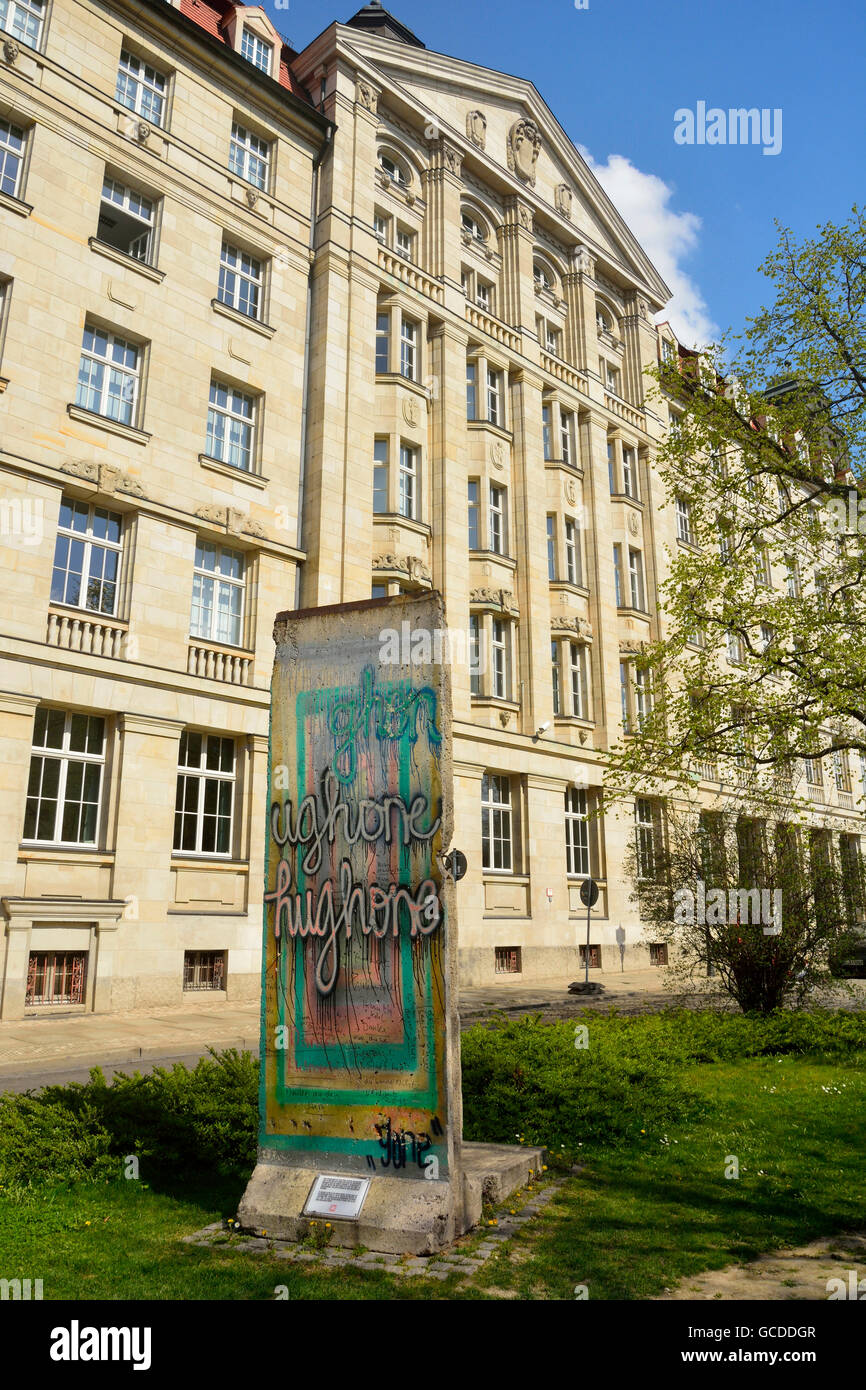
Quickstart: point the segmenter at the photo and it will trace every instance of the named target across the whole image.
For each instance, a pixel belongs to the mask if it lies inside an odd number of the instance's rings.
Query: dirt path
[[[834,1291],[839,1298],[848,1299],[855,1296],[866,1302],[866,1231],[845,1233],[817,1240],[805,1246],[769,1253],[746,1265],[734,1266],[689,1277],[674,1289],[661,1294],[658,1301],[691,1300],[827,1301]],[[851,1287],[861,1279],[863,1285],[852,1296]],[[831,1280],[841,1281],[832,1285]]]

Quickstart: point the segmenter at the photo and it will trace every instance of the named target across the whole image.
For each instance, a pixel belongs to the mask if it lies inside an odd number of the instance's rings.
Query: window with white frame
[[[668,338],[661,338],[661,354],[663,363],[667,365],[672,365],[676,359],[676,351],[675,346]]]
[[[512,872],[514,858],[512,792],[511,780],[506,776],[484,772],[482,779],[481,806],[482,810],[482,869],[494,871]]]
[[[105,759],[105,720],[101,717],[42,706],[36,709],[23,834],[24,842],[59,845],[95,845],[97,841]]]
[[[607,362],[602,362],[602,376],[608,391],[618,396],[621,394],[621,375],[618,368]]]
[[[676,504],[677,537],[682,543],[693,544],[693,538],[691,520],[691,506],[689,500],[682,497],[677,497]]]
[[[623,580],[622,569],[622,546],[618,543],[614,543],[613,548],[613,561],[615,585],[615,594],[616,606],[619,608],[624,606]]]
[[[553,708],[554,715],[558,716],[562,714],[561,669],[560,643],[554,639],[551,643],[551,665]]]
[[[407,229],[398,225],[396,229],[394,249],[399,256],[409,261],[413,261],[414,243],[414,234]]]
[[[504,423],[502,400],[502,372],[498,370],[488,367],[487,372],[487,416],[488,422],[501,427]]]
[[[229,169],[239,177],[262,190],[267,190],[269,175],[270,151],[270,143],[255,135],[236,121],[232,125],[229,158]]]
[[[185,729],[180,740],[178,764],[173,849],[178,853],[227,857],[231,854],[236,764],[236,747],[234,739]]]
[[[155,126],[161,127],[164,122],[167,86],[166,76],[144,61],[136,57],[127,50],[121,50],[116,85],[116,100]]]
[[[22,174],[25,150],[25,132],[22,128],[6,120],[0,119],[0,191],[11,197],[20,198]]]
[[[401,337],[400,372],[403,377],[413,381],[418,379],[418,323],[403,316],[401,323]]]
[[[637,876],[641,880],[650,881],[655,879],[657,875],[659,854],[658,817],[657,808],[651,800],[646,798],[638,798],[635,803],[635,820]]]
[[[591,872],[589,810],[587,790],[581,787],[568,787],[565,792],[565,816],[567,876],[572,877],[589,877]]]
[[[801,589],[799,567],[796,557],[790,556],[786,558],[786,589],[788,597],[795,598],[800,596]]]
[[[766,545],[758,543],[755,546],[755,555],[757,582],[763,587],[772,588],[772,575],[769,551]]]
[[[471,214],[464,211],[461,216],[461,223],[463,231],[469,234],[473,240],[483,243],[487,241],[487,233],[480,221]]]
[[[490,484],[489,499],[489,548],[491,552],[498,554],[507,554],[507,501],[505,489],[495,484]]]
[[[390,218],[377,211],[374,214],[374,231],[378,241],[384,245],[388,245],[388,235]]]
[[[477,417],[477,363],[473,360],[467,360],[466,371],[466,406],[467,420],[475,421]]]
[[[375,360],[375,370],[377,374],[387,374],[390,369],[390,314],[386,311],[377,314],[376,325]]]
[[[631,607],[639,611],[645,611],[645,592],[644,587],[643,564],[641,552],[633,548],[629,548],[629,579]]]
[[[617,491],[616,480],[616,471],[615,448],[614,441],[608,439],[607,446],[607,452],[609,483],[609,490],[611,495],[615,495]]]
[[[636,452],[633,447],[624,445],[622,449],[622,469],[623,491],[626,496],[634,500],[638,500],[638,482]]]
[[[384,514],[388,512],[389,506],[388,490],[389,476],[388,460],[389,446],[387,439],[379,438],[374,441],[373,484],[373,514]]]
[[[539,261],[535,261],[533,267],[533,275],[535,284],[538,288],[550,292],[553,288],[553,280],[550,273],[543,263]]]
[[[263,268],[262,261],[228,242],[222,242],[218,290],[218,301],[253,319],[260,319],[262,314]]]
[[[401,443],[400,448],[399,477],[399,514],[409,519],[417,519],[418,495],[419,488],[418,467],[419,449]]]
[[[552,441],[551,406],[545,403],[542,408],[543,457],[546,462],[553,458]]]
[[[260,37],[249,27],[245,25],[242,32],[241,41],[241,55],[248,61],[264,73],[270,75],[273,48]]]
[[[730,663],[738,665],[743,663],[743,648],[742,639],[739,633],[732,631],[728,631],[726,635],[726,642],[727,658]]]
[[[46,6],[43,0],[0,0],[0,29],[32,48],[39,48]]]
[[[252,471],[256,418],[256,400],[253,396],[215,378],[211,383],[207,424],[206,452],[207,456],[247,472]]]
[[[135,425],[138,413],[141,366],[141,351],[139,347],[125,339],[106,330],[87,324],[84,329],[76,398],[76,403],[79,407],[126,425]]]
[[[544,342],[546,351],[550,354],[561,358],[562,335],[560,329],[548,322],[545,323]]]
[[[491,627],[491,692],[495,699],[511,700],[511,624],[507,619],[493,617]]]
[[[834,777],[837,790],[844,792],[851,792],[852,786],[848,749],[835,749],[832,755],[833,759]]]
[[[100,506],[65,497],[61,501],[54,557],[50,597],[52,602],[76,607],[106,615],[117,616],[118,606],[123,527],[121,515]]]
[[[481,676],[482,672],[481,651],[481,622],[478,614],[471,614],[469,620],[469,655],[470,677],[470,695],[477,697],[481,695]]]
[[[560,412],[560,447],[562,461],[571,466],[575,460],[574,413],[561,407]]]
[[[633,684],[635,719],[638,728],[642,730],[645,724],[646,719],[651,709],[651,692],[649,680],[649,673],[636,665],[634,671],[634,680]]]
[[[550,581],[555,581],[557,577],[556,536],[556,519],[554,514],[547,514],[546,521],[547,555],[548,563],[548,576]]]
[[[631,719],[631,708],[629,662],[625,661],[620,661],[621,720],[624,734],[629,734],[632,728]]]
[[[468,549],[477,551],[480,547],[479,504],[479,481],[475,479],[468,479]]]
[[[199,539],[196,543],[190,625],[190,636],[231,646],[242,646],[245,600],[246,567],[244,555],[240,552]]]
[[[585,645],[572,641],[567,644],[570,677],[571,711],[574,718],[589,719],[589,695],[587,649]]]
[[[105,174],[98,219],[97,236],[98,240],[146,264],[154,264],[156,206],[153,199]]]
[[[773,627],[767,623],[762,623],[760,629],[761,651],[766,652],[772,644],[775,638],[775,633]]]
[[[490,314],[494,313],[494,288],[492,284],[476,276],[475,299],[476,305],[484,312]]]
[[[401,187],[406,187],[408,183],[407,175],[403,166],[390,156],[381,152],[378,160],[379,166],[388,178],[395,184]]]
[[[581,571],[579,542],[576,522],[570,518],[566,518],[564,524],[565,546],[565,577],[567,582],[576,586],[581,583]]]

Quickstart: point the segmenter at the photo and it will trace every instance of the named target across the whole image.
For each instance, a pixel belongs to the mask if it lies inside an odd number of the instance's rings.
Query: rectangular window
[[[243,553],[199,539],[196,545],[190,625],[190,633],[192,637],[233,646],[242,645],[244,611],[245,561]]]
[[[52,602],[74,606],[94,612],[112,616],[117,615],[119,576],[122,553],[122,515],[101,507],[64,497],[61,502],[50,595]]]
[[[492,692],[495,698],[507,700],[511,699],[511,662],[510,657],[511,633],[510,622],[493,617],[491,650],[492,660]]]
[[[512,814],[511,780],[506,776],[484,773],[482,780],[482,868],[488,870],[511,872],[513,863]]]
[[[468,482],[468,546],[470,550],[479,550],[479,482],[471,479]]]
[[[481,639],[480,620],[478,614],[471,614],[469,620],[469,651],[470,673],[470,691],[472,696],[481,696],[481,677],[480,644]]]
[[[44,1006],[48,1005],[71,1006],[84,1004],[87,970],[88,952],[83,951],[51,952],[42,951],[29,953],[25,1006]]]
[[[573,412],[561,408],[560,415],[560,431],[561,455],[563,462],[569,465],[573,464],[575,455],[574,440],[574,417]]]
[[[835,749],[833,753],[834,778],[837,790],[844,792],[851,792],[852,788],[848,749]]]
[[[620,395],[620,373],[618,369],[609,364],[606,364],[606,382],[607,390],[616,395]]]
[[[570,584],[577,585],[581,584],[581,574],[579,544],[576,524],[573,519],[565,519],[565,538],[566,579]]]
[[[22,128],[5,120],[0,119],[0,191],[12,197],[19,197],[25,146],[25,134]]]
[[[225,963],[226,953],[222,951],[184,951],[183,990],[188,991],[223,990],[225,986]]]
[[[629,734],[631,730],[630,705],[629,676],[629,670],[627,661],[620,661],[621,720],[624,734]]]
[[[549,461],[552,457],[551,420],[551,407],[545,404],[542,408],[543,444],[543,457],[545,461]]]
[[[651,708],[651,696],[648,671],[636,667],[634,671],[634,695],[635,715],[638,727],[642,730]]]
[[[787,557],[786,562],[787,569],[786,580],[786,589],[788,597],[795,598],[799,597],[801,588],[798,563],[795,557]]]
[[[561,686],[560,659],[559,643],[555,640],[551,640],[551,661],[553,704],[553,713],[558,716],[562,714]]]
[[[247,26],[243,26],[241,41],[241,55],[265,74],[270,74],[271,64],[272,46],[264,41]]]
[[[650,957],[650,965],[654,967],[664,967],[668,965],[668,947],[666,943],[650,943],[649,947]]]
[[[101,717],[40,706],[36,711],[23,836],[24,842],[63,845],[95,845],[97,840],[105,754],[105,720]]]
[[[687,544],[692,544],[691,515],[690,504],[687,499],[677,497],[676,504],[677,538]]]
[[[816,758],[805,758],[805,764],[806,778],[808,785],[819,788],[823,787],[823,773],[821,760]]]
[[[106,175],[104,179],[98,220],[97,235],[98,240],[146,264],[153,264],[154,252],[155,205],[152,199]]]
[[[403,377],[412,380],[417,380],[417,357],[418,323],[403,317],[401,329],[401,363],[400,370]]]
[[[211,382],[207,427],[206,452],[208,456],[244,471],[251,471],[252,467],[255,428],[256,404],[253,397],[225,383],[215,380]]]
[[[488,422],[501,427],[503,423],[502,402],[502,372],[488,368],[487,375],[487,414]]]
[[[398,227],[396,232],[395,243],[395,249],[398,255],[409,261],[412,261],[413,241],[413,237],[412,233],[402,228]]]
[[[615,458],[615,446],[613,441],[608,441],[607,446],[607,451],[609,482],[609,489],[611,496],[617,493],[616,481]]]
[[[235,741],[230,738],[186,730],[181,734],[178,766],[173,847],[176,852],[227,857],[231,854],[235,771]]]
[[[638,798],[635,803],[635,818],[637,869],[637,877],[642,880],[654,880],[657,872],[657,854],[656,823],[653,804],[649,799]]]
[[[546,327],[546,349],[549,354],[556,356],[561,356],[560,345],[561,347],[561,331],[549,324]]]
[[[623,491],[625,495],[634,500],[638,499],[636,456],[635,450],[628,446],[623,446],[622,455]]]
[[[225,241],[222,244],[218,291],[219,301],[254,319],[261,318],[263,275],[263,265],[258,259]]]
[[[138,347],[113,333],[85,325],[77,386],[76,405],[124,424],[134,425],[137,414],[141,355]]]
[[[418,492],[418,450],[401,443],[400,450],[399,487],[399,512],[401,516],[411,519],[417,519],[416,515]]]
[[[388,220],[384,215],[377,213],[374,216],[374,229],[376,237],[381,244],[387,244]]]
[[[270,147],[268,142],[253,134],[237,122],[232,122],[229,161],[229,169],[239,177],[262,190],[267,189],[269,173]]]
[[[492,288],[490,284],[479,279],[476,284],[476,305],[486,313],[492,313]]]
[[[728,661],[733,664],[742,664],[743,655],[741,638],[739,634],[729,631],[726,636],[727,656]]]
[[[629,578],[631,607],[640,611],[645,611],[645,604],[643,570],[641,553],[635,549],[629,548]]]
[[[116,100],[155,126],[162,127],[164,118],[167,82],[166,76],[125,50],[121,51],[116,84]]]
[[[613,560],[615,584],[616,607],[624,607],[623,594],[622,558],[622,548],[620,544],[615,543],[613,546]]]
[[[555,516],[548,514],[546,520],[547,551],[548,565],[548,575],[550,581],[555,581],[557,577],[556,558],[555,527]]]
[[[507,533],[506,494],[504,488],[491,483],[490,487],[489,518],[489,548],[493,553],[502,554],[507,554]]]
[[[376,327],[375,362],[375,370],[377,374],[387,374],[390,369],[390,316],[388,312],[377,314]]]
[[[374,444],[373,487],[373,514],[383,514],[388,512],[389,503],[388,496],[388,441],[384,439],[375,439]]]
[[[467,420],[474,421],[477,417],[477,364],[473,361],[467,361],[466,372],[466,402]]]
[[[576,717],[584,719],[589,719],[588,679],[587,674],[587,650],[584,645],[574,642],[569,642],[569,654],[572,714]]]
[[[772,587],[772,578],[770,558],[768,550],[766,546],[761,544],[756,544],[755,549],[755,555],[758,583],[764,587],[768,588]]]
[[[522,974],[522,949],[518,947],[495,947],[495,974]]]
[[[589,877],[591,872],[588,800],[586,788],[568,787],[565,792],[565,815],[567,874],[571,877]]]
[[[589,969],[601,969],[600,944],[590,943],[588,948],[589,956],[588,963]],[[580,964],[585,970],[587,966],[587,945],[584,943],[579,946],[580,958]]]

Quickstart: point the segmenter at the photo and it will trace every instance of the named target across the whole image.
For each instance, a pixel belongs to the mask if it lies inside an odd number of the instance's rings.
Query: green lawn
[[[706,1101],[705,1117],[658,1128],[647,1118],[647,1132],[627,1147],[593,1147],[584,1172],[570,1178],[546,1211],[466,1284],[394,1277],[372,1271],[326,1270],[223,1248],[203,1249],[182,1244],[181,1237],[235,1211],[244,1182],[205,1178],[194,1188],[165,1180],[158,1186],[129,1181],[42,1188],[0,1187],[0,1277],[43,1278],[45,1299],[273,1299],[275,1285],[286,1285],[290,1299],[575,1298],[575,1285],[587,1284],[590,1299],[647,1298],[694,1273],[749,1259],[759,1252],[866,1225],[866,1168],[862,1135],[866,1081],[861,1055],[822,1063],[813,1057],[767,1057],[689,1064],[681,1080]],[[739,1159],[739,1179],[724,1178],[729,1154]]]

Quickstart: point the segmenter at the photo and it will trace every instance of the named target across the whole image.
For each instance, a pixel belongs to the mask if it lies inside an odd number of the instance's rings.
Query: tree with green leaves
[[[758,313],[740,338],[659,366],[656,386],[678,419],[658,457],[668,506],[677,508],[680,540],[661,588],[662,628],[660,639],[648,645],[637,663],[648,673],[654,701],[639,730],[612,750],[607,781],[612,793],[629,794],[652,779],[681,788],[703,775],[735,786],[758,785],[763,797],[774,785],[783,801],[806,772],[817,777],[822,758],[834,759],[837,785],[845,785],[847,757],[866,753],[866,480],[863,473],[866,396],[866,212],[855,207],[847,223],[820,227],[813,238],[798,242],[787,229],[761,268],[773,286],[772,304]]]

